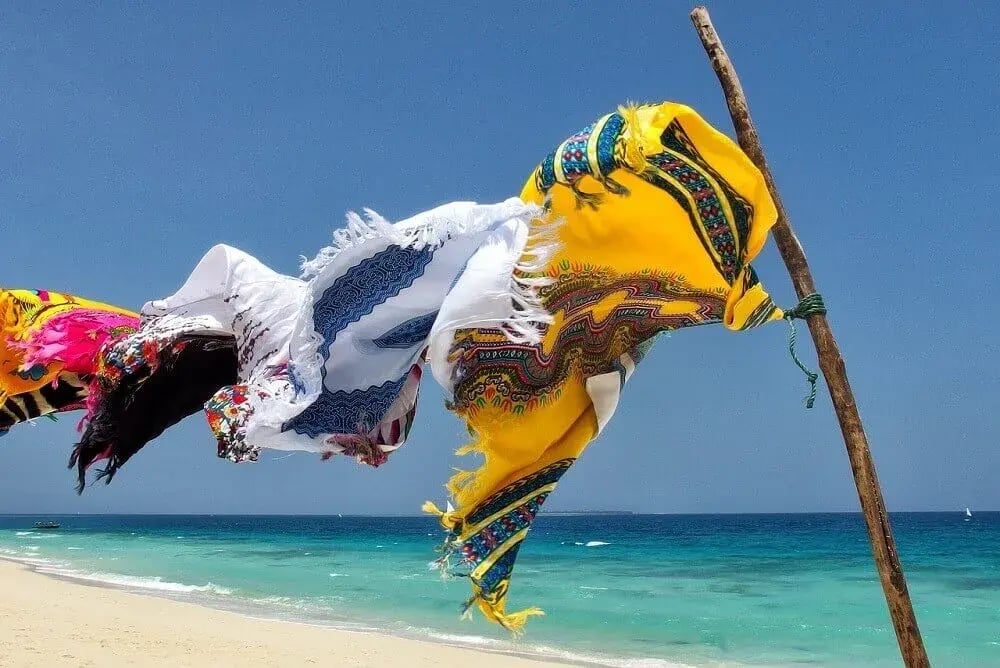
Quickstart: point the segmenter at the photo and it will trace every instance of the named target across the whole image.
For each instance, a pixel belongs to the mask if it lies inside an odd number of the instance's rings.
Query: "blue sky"
[[[0,27],[0,214],[4,256],[0,285],[62,290],[131,307],[174,291],[207,248],[220,241],[240,247],[287,274],[327,242],[346,210],[369,206],[394,220],[456,198],[495,202],[515,194],[537,161],[561,139],[626,99],[682,101],[731,134],[723,97],[687,17],[689,4],[663,1],[627,3],[444,3],[99,3],[22,3],[6,9]],[[995,225],[1000,167],[1000,52],[989,28],[1000,22],[1000,7],[992,3],[713,2],[709,7],[743,80],[779,188],[830,309],[891,510],[1000,508],[1000,397]],[[636,375],[612,424],[566,477],[548,505],[554,509],[614,508],[652,512],[713,512],[855,510],[858,502],[825,386],[812,412],[802,408],[805,380],[788,357],[783,323],[737,335],[719,327],[685,331],[661,341]],[[76,418],[18,428],[0,442],[6,470],[0,490],[0,512],[414,513],[428,496],[439,500],[465,430],[444,410],[438,387],[426,382],[413,439],[378,471],[304,454],[240,467],[214,458],[214,442],[200,415],[173,429],[130,461],[110,486],[94,486],[77,499],[66,463]],[[761,279],[780,304],[795,302],[789,280],[772,244],[756,263]]]

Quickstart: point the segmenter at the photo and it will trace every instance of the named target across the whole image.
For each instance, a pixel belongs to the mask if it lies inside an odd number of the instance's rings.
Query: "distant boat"
[[[35,523],[34,527],[37,529],[56,529],[60,528],[60,524],[56,522],[52,521],[40,521]]]
[[[970,521],[972,517],[972,514],[969,508],[967,507],[965,511],[965,521]]]

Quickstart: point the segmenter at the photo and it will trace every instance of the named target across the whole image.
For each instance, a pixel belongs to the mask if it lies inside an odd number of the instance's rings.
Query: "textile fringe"
[[[476,605],[486,618],[499,624],[516,636],[521,635],[529,617],[534,616],[541,616],[545,614],[542,609],[534,606],[510,613],[505,612],[505,600],[502,595],[484,596],[479,583],[468,574],[452,571],[452,558],[462,544],[461,536],[463,519],[462,514],[448,506],[448,511],[443,511],[431,501],[426,501],[422,507],[423,512],[437,516],[442,525],[448,532],[444,542],[438,549],[444,554],[432,563],[429,567],[439,569],[443,580],[452,577],[470,577],[473,594],[462,607],[461,619],[471,619],[471,609]],[[460,471],[449,483],[449,487],[458,475],[466,474],[473,475],[471,471]]]
[[[0,290],[0,314],[3,318],[0,322],[0,332],[6,339],[10,335],[15,335],[27,327],[37,309],[37,305],[22,301],[6,290]]]
[[[425,501],[421,508],[424,513],[436,516],[445,528],[452,531],[460,524],[462,519],[460,514],[451,509],[444,511],[431,501]]]
[[[482,595],[479,585],[473,582],[473,596],[464,603],[462,614],[462,619],[471,618],[471,609],[473,605],[477,606],[486,618],[499,624],[516,636],[522,635],[528,618],[532,616],[545,616],[544,610],[534,606],[526,608],[520,611],[509,613],[505,612],[505,606]]]
[[[508,319],[499,327],[513,343],[538,343],[541,339],[540,326],[553,323],[553,316],[547,311],[540,295],[540,290],[552,284],[556,280],[543,272],[561,248],[559,233],[565,219],[549,217],[540,211],[531,220],[527,241],[511,275],[509,290],[514,307]]]
[[[446,489],[451,496],[456,497],[464,490],[472,491],[476,488],[475,481],[479,469],[473,470],[455,469],[455,473],[451,477],[446,483]],[[457,451],[456,454],[464,455],[472,453],[483,453],[482,449],[471,445],[467,445]],[[485,462],[482,467],[485,468]]]
[[[346,213],[346,227],[334,231],[332,244],[320,250],[316,257],[311,260],[301,256],[301,278],[306,281],[316,276],[343,251],[360,246],[370,240],[379,238],[406,247],[417,240],[399,231],[387,220],[371,209],[364,208],[365,219],[353,211]]]
[[[308,280],[317,276],[341,253],[347,250],[361,247],[368,242],[376,239],[405,248],[423,249],[428,248],[437,249],[452,237],[486,230],[498,220],[499,216],[478,216],[453,218],[441,215],[431,217],[419,224],[407,225],[405,220],[395,225],[371,209],[364,208],[364,218],[354,211],[346,213],[346,226],[334,232],[332,244],[322,249],[312,260],[302,257],[300,278]],[[507,218],[523,217],[525,213],[538,214],[537,207],[525,204],[513,197],[506,202],[511,210]],[[522,211],[514,213],[515,208]]]
[[[432,570],[438,570],[442,580],[447,580],[453,577],[463,575],[452,571],[452,559],[460,544],[457,538],[461,530],[462,517],[454,509],[450,503],[447,504],[447,510],[441,510],[437,505],[430,501],[425,501],[421,508],[424,513],[436,516],[446,531],[446,535],[442,544],[434,549],[443,555],[427,565]]]
[[[630,170],[637,173],[643,172],[647,165],[641,136],[636,133],[636,129],[641,127],[638,117],[638,109],[641,105],[631,101],[618,107],[618,112],[625,121],[625,162]]]
[[[653,170],[646,160],[638,112],[640,107],[645,106],[634,102],[628,102],[618,107],[617,112],[625,121],[620,148],[615,148],[615,156],[619,166],[640,176]],[[573,191],[577,209],[586,206],[596,210],[604,199],[605,194],[582,191],[582,179],[570,179],[565,183]],[[598,175],[593,175],[606,191],[614,195],[626,196],[630,193],[628,189],[608,174]]]
[[[440,549],[444,554],[433,563],[442,572],[442,578],[453,576],[470,576],[474,596],[467,600],[462,610],[462,619],[470,618],[472,606],[476,606],[486,618],[499,624],[516,636],[522,633],[528,617],[545,614],[540,608],[532,607],[513,613],[505,613],[505,599],[501,596],[485,597],[478,582],[467,573],[452,572],[452,558],[461,547],[464,528],[464,513],[468,511],[470,503],[460,503],[460,510],[454,510],[449,502],[448,511],[443,511],[430,500],[422,505],[423,512],[437,516],[447,533],[445,540]],[[472,433],[473,440],[456,451],[456,455],[481,454],[484,458],[482,465],[475,470],[456,470],[445,486],[449,495],[456,500],[479,494],[479,473],[487,467],[489,460],[483,439]]]
[[[92,380],[88,400],[90,409],[79,427],[83,434],[71,453],[68,468],[77,470],[77,493],[81,494],[85,488],[87,470],[98,461],[107,460],[107,466],[97,471],[96,479],[109,484],[121,467],[150,441],[184,418],[202,409],[205,402],[221,387],[237,382],[237,356],[235,340],[229,335],[182,332],[169,339],[170,331],[153,331],[135,334],[112,345],[124,356],[132,355],[133,367],[125,369],[107,388],[108,379],[97,376]],[[136,342],[136,336],[141,347],[153,349],[141,352],[127,347]],[[197,323],[195,318],[184,318],[179,320]],[[109,355],[106,347],[101,355]]]
[[[468,505],[462,502],[470,498],[475,498],[481,495],[481,483],[479,479],[479,473],[487,469],[490,462],[489,451],[487,447],[487,442],[481,434],[473,431],[470,435],[470,442],[462,446],[455,451],[456,456],[479,455],[483,458],[481,463],[475,470],[457,469],[446,483],[445,487],[450,496],[455,499],[461,509]],[[464,411],[455,411],[460,419],[465,419]]]

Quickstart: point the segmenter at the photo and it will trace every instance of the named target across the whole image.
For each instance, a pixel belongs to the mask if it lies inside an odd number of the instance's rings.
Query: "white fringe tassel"
[[[506,322],[500,327],[513,343],[540,343],[544,326],[553,323],[553,317],[545,308],[539,291],[555,282],[553,278],[542,274],[560,249],[559,230],[565,221],[561,218],[549,220],[544,217],[544,213],[540,208],[531,220],[528,237],[525,247],[512,272],[510,287],[511,300],[517,307]]]
[[[308,280],[320,274],[324,268],[344,250],[357,247],[369,240],[380,238],[405,247],[410,245],[406,236],[388,221],[370,208],[363,209],[367,219],[352,211],[346,214],[346,227],[334,231],[332,245],[323,248],[311,261],[302,255],[300,268],[301,272],[300,278]]]

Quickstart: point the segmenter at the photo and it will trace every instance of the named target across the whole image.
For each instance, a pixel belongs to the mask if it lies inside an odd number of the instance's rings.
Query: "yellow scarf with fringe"
[[[465,609],[477,606],[487,618],[517,632],[538,607],[507,613],[507,595],[514,562],[538,510],[562,476],[613,415],[622,388],[657,333],[683,327],[721,322],[730,330],[742,330],[783,318],[748,263],[760,252],[777,215],[760,172],[733,141],[709,125],[689,106],[667,102],[656,105],[622,107],[567,139],[542,161],[524,187],[520,199],[546,205],[550,216],[563,221],[559,231],[560,250],[539,277],[544,306],[554,319],[537,345],[511,342],[500,329],[463,329],[455,335],[448,360],[457,370],[452,410],[465,421],[474,440],[458,453],[481,453],[485,463],[476,471],[459,471],[446,486],[456,505],[444,512],[428,501],[423,509],[439,516],[448,534],[440,564],[445,570],[457,565],[470,578],[473,594]]]

